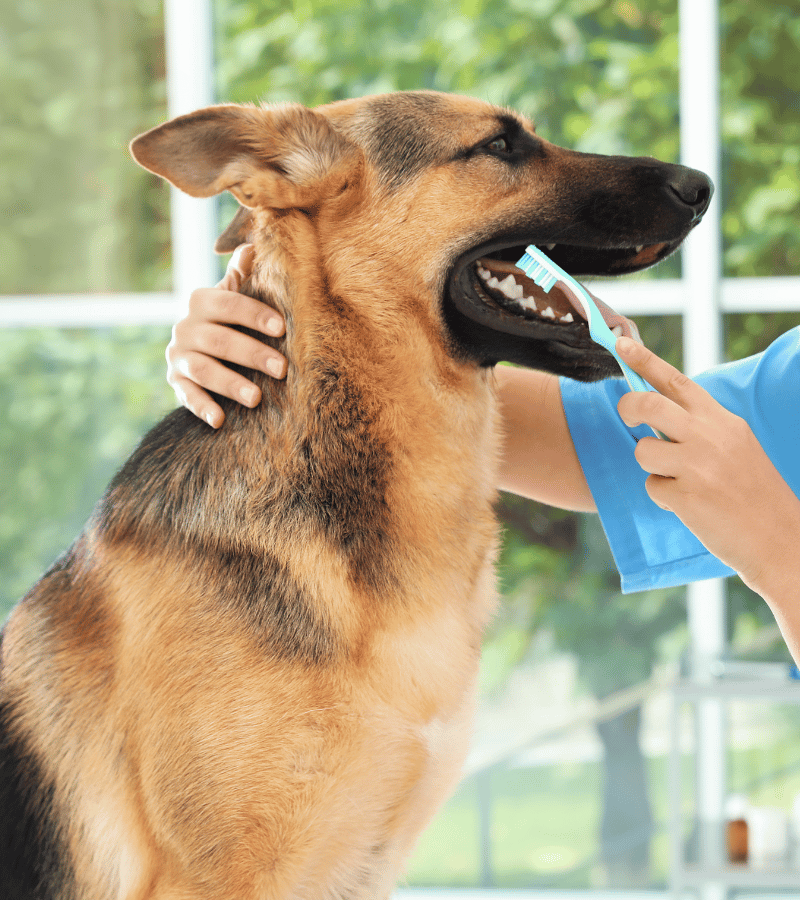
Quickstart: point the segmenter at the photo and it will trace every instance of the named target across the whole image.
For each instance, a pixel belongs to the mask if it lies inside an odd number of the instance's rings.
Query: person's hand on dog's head
[[[262,371],[276,378],[284,378],[288,362],[279,352],[230,326],[238,324],[274,337],[283,334],[286,328],[282,316],[262,303],[237,292],[244,280],[250,273],[253,259],[252,244],[239,246],[232,256],[223,279],[215,287],[195,290],[190,297],[188,314],[173,327],[172,338],[166,350],[167,379],[181,404],[216,429],[224,422],[224,412],[207,391],[212,391],[253,408],[261,401],[261,393],[258,387],[246,378],[229,368],[222,360]]]

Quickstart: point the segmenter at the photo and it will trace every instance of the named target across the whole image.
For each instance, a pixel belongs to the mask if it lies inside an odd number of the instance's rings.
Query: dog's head
[[[423,297],[451,355],[483,366],[506,360],[588,381],[620,373],[612,356],[592,341],[585,321],[554,292],[547,296],[514,266],[528,244],[535,244],[572,275],[616,275],[643,270],[673,253],[707,210],[713,187],[702,172],[648,158],[611,157],[573,152],[546,142],[520,114],[476,100],[431,92],[398,93],[339,102],[313,110],[292,104],[269,107],[222,105],[177,118],[136,138],[130,147],[136,160],[193,196],[209,196],[228,189],[243,206],[216,246],[223,253],[245,239],[258,240],[259,210],[313,224],[317,235],[329,235],[326,265],[339,252],[351,278],[370,279],[373,295],[384,304],[394,288]],[[629,323],[607,310],[606,319],[629,332]]]

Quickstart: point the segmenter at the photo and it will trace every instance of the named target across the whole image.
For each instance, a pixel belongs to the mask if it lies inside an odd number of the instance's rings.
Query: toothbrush
[[[614,355],[630,388],[635,391],[648,392],[654,390],[645,380],[628,366],[618,355],[615,348],[617,338],[607,325],[589,292],[577,281],[535,246],[529,245],[523,257],[515,264],[547,294],[558,281],[583,308],[592,339]],[[670,440],[664,434],[653,428],[655,435],[661,439]]]

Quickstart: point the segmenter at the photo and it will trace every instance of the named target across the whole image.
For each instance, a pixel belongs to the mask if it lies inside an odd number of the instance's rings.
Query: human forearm
[[[504,452],[501,462],[498,488],[557,507],[577,511],[596,511],[595,506],[573,444],[562,405],[558,379],[551,374],[499,365],[496,372],[504,429]]]
[[[800,666],[800,554],[797,546],[800,539],[800,500],[786,487],[779,494],[771,493],[777,508],[769,516],[768,522],[761,523],[754,540],[753,557],[761,562],[753,571],[740,573],[746,584],[767,602],[783,635],[785,641],[796,662]]]

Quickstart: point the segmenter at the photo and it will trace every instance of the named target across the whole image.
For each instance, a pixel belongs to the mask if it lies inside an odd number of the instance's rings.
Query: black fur
[[[223,599],[239,621],[245,622],[255,641],[268,656],[310,666],[332,665],[340,661],[346,650],[334,625],[325,614],[325,608],[315,603],[279,561],[270,554],[262,555],[229,548],[206,554],[197,564],[197,572],[208,571],[221,574],[224,580]]]
[[[438,96],[421,92],[409,92],[408,94],[377,97],[365,107],[355,125],[350,125],[359,141],[363,141],[371,162],[377,166],[390,190],[397,190],[421,171],[448,157],[443,151],[438,127],[439,117],[447,112],[447,107]]]
[[[379,591],[390,575],[386,567],[391,558],[389,546],[392,530],[391,512],[387,503],[386,494],[391,478],[392,461],[390,451],[376,435],[375,423],[357,386],[344,370],[332,365],[321,364],[313,375],[315,404],[320,423],[304,437],[289,488],[290,503],[293,508],[313,517],[331,545],[339,549],[347,560],[355,584]]]
[[[46,783],[39,764],[13,732],[13,708],[8,702],[0,703],[0,899],[5,900],[69,900],[74,896],[74,881],[66,853],[56,825],[58,820],[53,809],[53,786]],[[0,635],[0,659],[2,659],[2,635]]]

